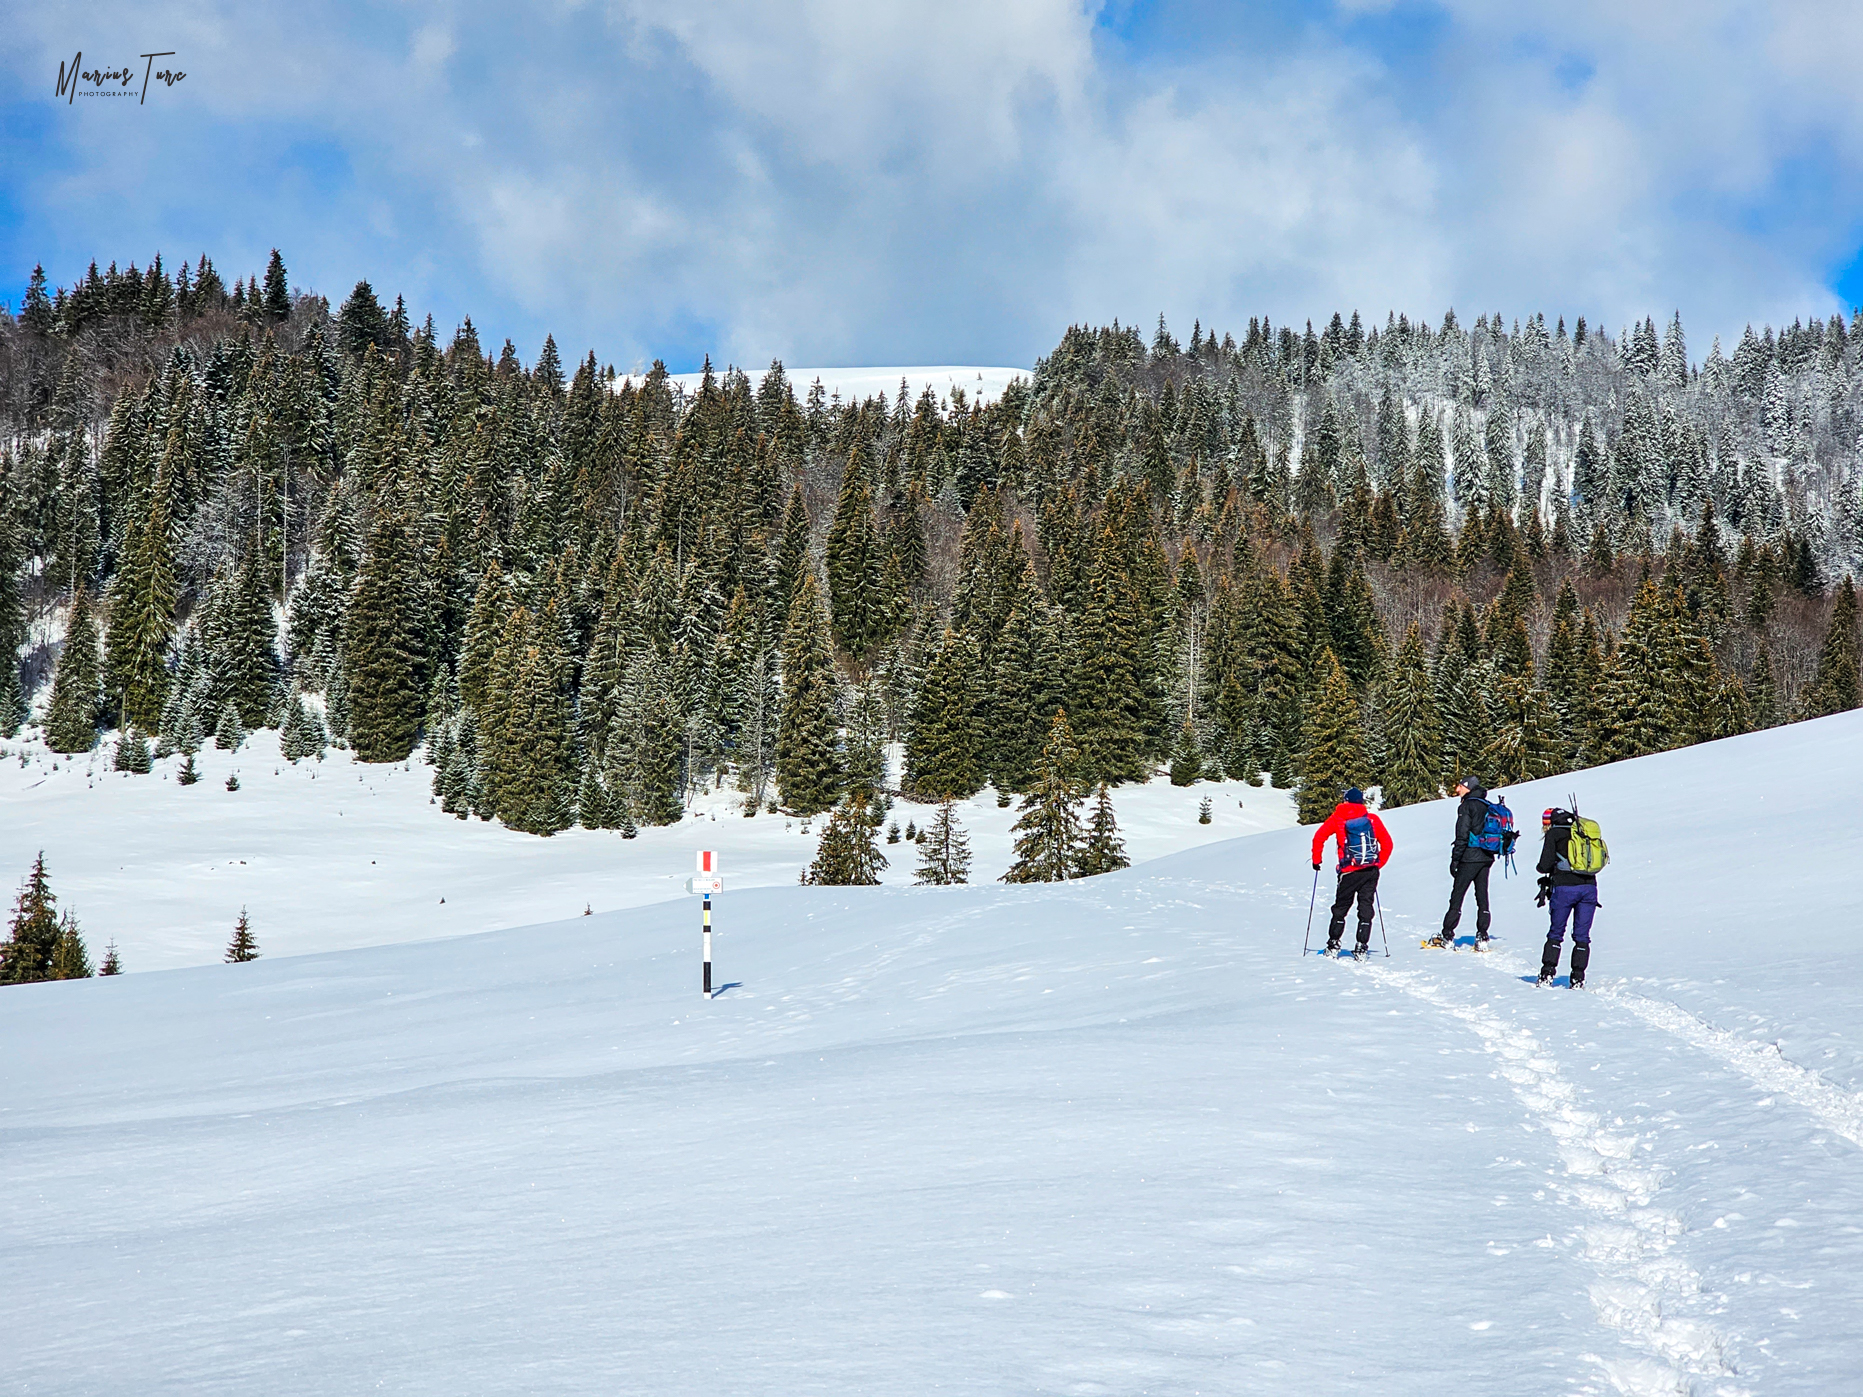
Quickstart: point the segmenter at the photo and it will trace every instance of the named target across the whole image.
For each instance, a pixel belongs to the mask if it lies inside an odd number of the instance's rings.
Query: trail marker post
[[[717,855],[712,851],[699,851],[697,855],[697,876],[687,881],[687,891],[703,894],[702,953],[703,958],[702,991],[707,1000],[713,998],[712,973],[712,933],[711,916],[713,895],[722,891],[722,882],[718,875]]]

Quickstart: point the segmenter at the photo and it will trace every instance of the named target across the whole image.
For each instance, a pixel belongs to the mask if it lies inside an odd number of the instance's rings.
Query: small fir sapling
[[[1077,865],[1078,876],[1086,877],[1122,869],[1130,865],[1123,840],[1119,833],[1108,785],[1100,782]]]
[[[237,750],[245,739],[246,735],[237,707],[229,699],[222,709],[215,729],[214,740],[216,748],[227,751]]]
[[[178,770],[176,778],[178,784],[184,786],[195,784],[200,780],[200,774],[195,764],[194,754],[190,752],[185,755],[182,765]]]
[[[921,853],[915,880],[918,885],[951,885],[967,883],[971,860],[968,837],[955,815],[955,801],[947,800],[940,804],[938,811],[923,833],[919,845]]]
[[[133,727],[118,739],[113,767],[116,771],[143,774],[151,773],[153,766],[153,755],[147,738]]]
[[[240,788],[240,783],[237,774],[235,773],[228,776],[225,783],[225,789],[230,792],[237,792]]]
[[[55,895],[51,892],[42,851],[18,894],[7,941],[0,948],[0,983],[13,984],[40,981],[48,978],[59,934]]]
[[[1213,815],[1213,807],[1211,798],[1205,796],[1200,803],[1198,814],[1198,823],[1205,825],[1212,824]]]
[[[53,955],[50,978],[58,980],[89,978],[93,975],[93,969],[77,921],[70,911],[66,910],[61,917],[58,936]]]
[[[256,938],[251,930],[246,908],[242,907],[234,934],[226,950],[224,960],[228,963],[242,963],[256,960],[261,955]]]
[[[122,967],[120,957],[115,943],[113,939],[107,943],[105,955],[97,971],[98,976],[114,976],[122,973]]]
[[[833,886],[870,886],[879,884],[878,873],[889,865],[877,844],[878,827],[872,817],[868,792],[858,788],[834,807],[820,841],[815,859],[799,880],[806,884]]]
[[[1193,724],[1187,719],[1179,730],[1178,741],[1169,767],[1169,780],[1173,786],[1186,787],[1195,783],[1202,777],[1204,765],[1200,741]]]

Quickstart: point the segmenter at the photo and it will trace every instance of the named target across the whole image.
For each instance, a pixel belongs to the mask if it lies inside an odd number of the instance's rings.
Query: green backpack
[[[1574,803],[1571,830],[1566,848],[1565,861],[1573,872],[1595,875],[1609,863],[1609,850],[1596,820],[1580,817]]]

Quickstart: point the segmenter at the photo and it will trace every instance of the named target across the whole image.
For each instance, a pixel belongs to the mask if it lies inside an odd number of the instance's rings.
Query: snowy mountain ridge
[[[1302,956],[1310,831],[1289,829],[1192,849],[1093,880],[1044,887],[729,890],[717,907],[719,999],[698,996],[698,907],[689,900],[456,939],[10,989],[1,1000],[0,1297],[33,1320],[10,1365],[21,1392],[178,1391],[930,1392],[1830,1393],[1863,1368],[1854,1322],[1863,1294],[1863,992],[1849,883],[1863,840],[1842,799],[1863,772],[1863,715],[1854,712],[1508,789],[1523,824],[1573,789],[1610,838],[1589,993],[1531,985],[1544,923],[1527,877],[1495,881],[1497,951],[1483,956],[1418,948],[1441,916],[1452,806],[1442,801],[1386,813],[1397,848],[1381,894],[1390,953],[1362,966]]]

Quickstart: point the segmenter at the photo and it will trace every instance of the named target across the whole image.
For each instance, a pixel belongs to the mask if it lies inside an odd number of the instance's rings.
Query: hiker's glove
[[[1320,862],[1313,862],[1312,867],[1313,871],[1318,872],[1322,866]]]
[[[1551,890],[1550,877],[1542,876],[1538,881],[1538,896],[1535,903],[1536,907],[1544,907],[1549,899]]]

